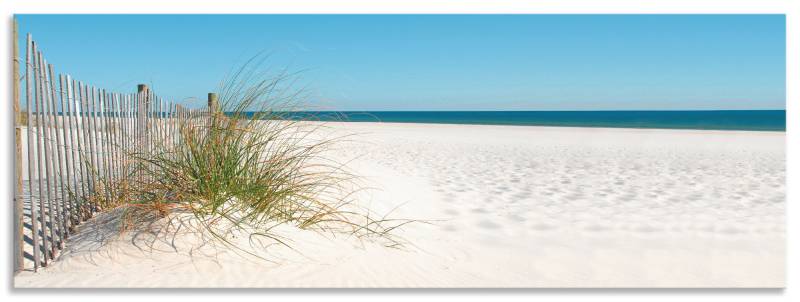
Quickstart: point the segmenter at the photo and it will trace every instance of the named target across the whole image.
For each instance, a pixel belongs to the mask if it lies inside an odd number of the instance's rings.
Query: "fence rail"
[[[19,227],[16,231],[16,245],[15,270],[30,269],[36,270],[54,260],[76,227],[99,212],[115,206],[126,204],[136,200],[137,196],[129,194],[129,188],[142,182],[147,162],[141,159],[157,152],[167,152],[179,142],[182,125],[201,125],[209,119],[208,109],[189,109],[159,97],[145,85],[139,85],[136,93],[117,93],[98,88],[73,78],[69,74],[56,73],[54,66],[48,62],[28,33],[24,64],[25,112],[20,111],[19,93],[15,93],[15,114],[17,126],[17,192],[15,196],[15,209]],[[17,92],[21,81],[14,83]],[[212,106],[212,93],[208,102]]]

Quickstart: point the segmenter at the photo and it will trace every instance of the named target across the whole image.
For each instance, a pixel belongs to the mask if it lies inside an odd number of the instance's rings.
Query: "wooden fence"
[[[15,197],[16,222],[18,226],[16,233],[15,270],[30,269],[36,270],[54,260],[78,225],[111,206],[128,203],[138,197],[127,193],[126,186],[135,186],[144,175],[141,171],[148,154],[167,151],[179,142],[181,125],[207,122],[209,109],[189,109],[158,97],[145,85],[139,85],[136,93],[117,93],[98,88],[77,80],[67,74],[57,73],[53,65],[48,62],[29,33],[24,61],[24,80],[18,80],[15,89],[24,83],[24,113],[19,108],[23,104],[15,90],[15,113],[17,128],[17,191]],[[216,101],[216,95],[209,94],[209,102]],[[15,70],[16,80],[20,72]]]

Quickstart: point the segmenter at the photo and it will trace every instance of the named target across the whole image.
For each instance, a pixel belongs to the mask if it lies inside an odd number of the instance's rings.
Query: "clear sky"
[[[63,71],[90,84],[120,92],[134,92],[136,83],[148,83],[161,96],[199,107],[206,94],[215,89],[227,73],[261,51],[270,53],[268,66],[300,72],[298,85],[308,89],[309,102],[330,110],[568,110],[785,109],[785,17],[781,15],[18,15],[21,44],[24,48],[24,34],[30,32],[58,73]]]

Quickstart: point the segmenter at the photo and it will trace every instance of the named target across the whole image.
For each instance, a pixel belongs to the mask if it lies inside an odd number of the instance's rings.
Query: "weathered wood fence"
[[[206,122],[209,115],[207,109],[189,109],[158,97],[145,85],[139,85],[136,93],[117,93],[98,88],[77,80],[67,74],[57,73],[53,65],[49,63],[29,33],[24,61],[24,81],[18,79],[16,86],[24,82],[24,112],[19,111],[23,100],[16,100],[17,138],[17,183],[19,187],[15,199],[16,218],[19,222],[15,263],[16,270],[29,269],[37,270],[55,258],[77,226],[99,212],[119,204],[126,204],[137,196],[126,193],[126,186],[133,186],[144,176],[140,168],[149,153],[166,151],[179,143],[181,125]],[[27,184],[27,190],[21,188]]]

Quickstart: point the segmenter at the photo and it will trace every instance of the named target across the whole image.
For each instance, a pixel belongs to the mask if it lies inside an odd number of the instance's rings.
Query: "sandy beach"
[[[338,162],[345,162],[367,190],[359,194],[359,202],[381,214],[430,222],[408,224],[396,232],[410,243],[397,250],[343,236],[330,236],[283,226],[276,230],[294,249],[273,245],[260,250],[261,259],[222,246],[202,243],[194,233],[182,231],[174,240],[143,245],[135,234],[116,235],[112,212],[83,224],[54,263],[38,272],[23,271],[14,278],[15,287],[783,287],[785,280],[785,132],[672,130],[381,123],[328,123],[335,134],[355,134],[328,154]],[[246,235],[237,238],[243,245],[253,242]]]

